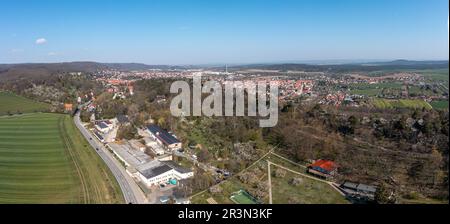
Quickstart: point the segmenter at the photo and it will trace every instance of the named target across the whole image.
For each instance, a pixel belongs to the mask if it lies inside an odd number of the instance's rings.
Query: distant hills
[[[340,72],[365,72],[380,71],[414,69],[444,69],[449,67],[448,61],[420,61],[398,60],[393,61],[384,62],[362,63],[338,64],[321,65],[288,63],[284,64],[259,64],[247,65],[235,66],[230,69],[233,70],[242,70],[255,69],[266,70],[289,71],[296,71],[317,72],[321,71]]]
[[[51,75],[64,73],[75,72],[81,72],[92,73],[101,70],[110,69],[114,69],[124,71],[142,70],[155,69],[161,69],[165,70],[172,69],[182,69],[193,68],[193,66],[181,66],[159,65],[150,65],[135,63],[108,63],[86,62],[67,62],[65,63],[37,63],[15,64],[0,64],[0,81],[21,79],[34,78],[38,77],[42,79],[47,77]]]
[[[173,69],[192,69],[205,68],[223,71],[224,67],[181,66],[161,65],[149,65],[137,63],[108,63],[86,62],[68,62],[64,63],[8,64],[0,64],[0,80],[45,76],[67,72],[93,72],[108,69],[113,69],[125,71],[137,70],[160,69],[164,70]],[[381,62],[326,65],[302,64],[297,63],[273,64],[256,64],[242,65],[229,67],[229,71],[235,71],[255,69],[262,70],[293,71],[298,71],[317,72],[321,71],[338,72],[364,72],[412,69],[444,69],[449,67],[448,61],[419,61],[397,60],[395,61]]]

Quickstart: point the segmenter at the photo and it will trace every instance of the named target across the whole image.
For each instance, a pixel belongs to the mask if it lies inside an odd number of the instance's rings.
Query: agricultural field
[[[441,81],[446,83],[448,87],[449,79],[449,69],[435,69],[431,70],[419,70],[416,72],[422,75],[432,81]]]
[[[410,100],[404,99],[398,100],[378,99],[378,98],[372,100],[372,104],[377,108],[382,109],[394,109],[409,108],[413,109],[415,108],[420,109],[424,108],[428,109],[432,109],[432,106],[428,103],[422,100]]]
[[[70,116],[59,114],[49,114],[35,113],[31,114],[0,117],[0,204],[23,204],[77,204],[100,203],[125,203],[119,187],[113,176],[104,164],[77,130]]]
[[[438,96],[442,95],[442,91],[439,91],[433,92],[433,90],[419,87],[420,86],[409,86],[408,89],[409,95],[413,97],[416,96]]]
[[[49,105],[44,103],[37,102],[14,94],[13,93],[5,92],[0,91],[0,116],[5,115],[10,113],[14,114],[21,113],[26,113],[41,112],[46,111],[49,109]]]
[[[435,101],[431,102],[431,105],[434,109],[439,110],[443,110],[447,109],[448,111],[449,107],[449,101],[447,100],[443,100],[439,101]]]
[[[362,83],[356,84],[352,84],[349,86],[351,95],[352,94],[360,95],[373,96],[377,96],[383,94],[383,93],[387,94],[387,93],[395,95],[395,94],[399,94],[401,93],[403,84],[395,82],[387,82],[385,83],[370,84]]]

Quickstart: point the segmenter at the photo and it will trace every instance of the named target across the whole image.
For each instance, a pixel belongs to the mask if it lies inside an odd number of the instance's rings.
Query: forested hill
[[[63,63],[41,64],[6,64],[0,65],[0,81],[13,81],[23,79],[46,79],[50,76],[55,74],[59,74],[69,72],[95,72],[95,71],[107,68],[108,67],[100,63],[88,62],[74,62],[72,63]]]

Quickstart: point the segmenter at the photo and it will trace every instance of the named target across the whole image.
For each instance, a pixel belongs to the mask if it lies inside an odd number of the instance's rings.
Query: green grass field
[[[0,116],[5,115],[9,113],[15,114],[21,112],[19,113],[23,113],[42,112],[48,110],[49,106],[48,104],[38,102],[7,92],[1,92],[0,90]]]
[[[285,177],[280,178],[272,177],[273,204],[278,204],[292,203],[299,204],[350,204],[346,199],[330,186],[328,184],[313,180],[299,175],[294,173],[288,172]],[[298,186],[294,186],[290,183],[293,178],[300,178],[303,182]]]
[[[439,96],[443,94],[443,92],[441,91],[437,91],[436,93],[431,90],[423,89],[417,86],[409,86],[408,93],[409,91],[410,96],[416,95],[417,96]]]
[[[109,170],[77,130],[70,116],[58,114],[35,114],[4,117],[0,117],[0,204],[4,203],[11,204],[20,203],[31,204],[61,204],[108,203],[125,203],[119,187]]]
[[[432,106],[428,103],[422,100],[406,100],[408,99],[396,100],[380,99],[376,98],[378,99],[373,99],[372,104],[377,108],[382,109],[409,108],[413,109],[415,108],[422,109],[420,108],[432,109]]]
[[[433,101],[431,104],[432,107],[437,110],[443,110],[447,109],[448,111],[449,107],[449,101],[447,100],[443,100],[441,101]]]
[[[418,70],[417,72],[420,74],[433,81],[442,81],[447,83],[448,85],[449,79],[449,69],[433,69],[429,70]]]
[[[348,87],[351,89],[351,94],[363,95],[370,96],[376,96],[382,94],[383,89],[387,89],[391,91],[395,91],[400,92],[402,88],[403,84],[395,82],[389,82],[391,83],[386,82],[388,83],[368,84],[364,83],[352,84]]]

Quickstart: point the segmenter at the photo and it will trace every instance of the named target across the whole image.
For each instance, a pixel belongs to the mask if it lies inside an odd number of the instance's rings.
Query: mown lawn
[[[41,112],[46,111],[49,109],[49,105],[44,103],[38,102],[13,94],[14,93],[4,92],[0,91],[0,116],[2,115],[22,113],[26,113]]]
[[[5,117],[0,117],[0,203],[12,204],[16,203],[35,204],[68,204],[91,203],[123,203],[124,200],[117,183],[108,169],[83,138],[74,125],[70,116],[57,114],[28,114],[19,116]]]

